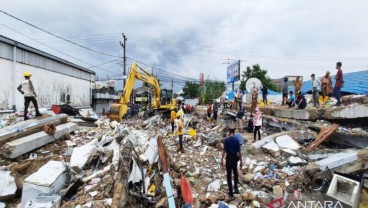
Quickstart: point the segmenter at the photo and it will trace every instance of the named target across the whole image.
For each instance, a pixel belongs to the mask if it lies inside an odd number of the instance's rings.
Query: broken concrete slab
[[[98,140],[97,138],[84,145],[77,147],[73,148],[73,151],[71,157],[70,163],[70,167],[77,167],[81,169],[83,169],[83,168],[90,158],[93,153],[97,151],[97,144]]]
[[[359,118],[368,117],[368,105],[357,104],[353,104],[346,106],[345,107],[338,110],[334,110],[331,114],[331,118],[332,117],[336,119],[344,119]]]
[[[60,195],[44,196],[41,195],[29,200],[26,204],[25,207],[26,208],[34,208],[38,207],[47,208],[55,208],[60,207],[61,200],[61,196]]]
[[[332,169],[351,162],[358,160],[358,155],[356,151],[347,151],[335,154],[334,154],[326,158],[316,162],[315,163],[320,166],[320,170],[325,171],[327,168]]]
[[[274,113],[276,117],[280,117],[291,118],[301,120],[308,120],[310,119],[310,115],[309,111],[305,109],[303,110],[285,109],[276,109]]]
[[[55,123],[53,124],[58,124],[65,123],[67,120],[67,115],[65,114],[60,114],[38,120],[32,119],[25,121],[20,122],[14,125],[10,126],[0,129],[0,142],[3,141],[11,139],[15,139],[27,136],[34,133],[41,131],[43,126],[46,124]]]
[[[251,144],[251,146],[255,148],[256,149],[258,149],[264,145],[268,143],[273,141],[275,139],[271,136],[267,136],[269,137],[266,137],[256,142]]]
[[[77,124],[71,123],[65,123],[67,124],[63,124],[56,127],[56,132],[54,136],[50,136],[44,132],[35,133],[25,137],[8,142],[2,147],[4,156],[12,159],[38,148],[43,146],[55,140],[60,138],[66,134],[70,133],[76,130],[77,130],[78,126]]]
[[[280,155],[280,149],[278,145],[273,141],[270,142],[262,146],[263,150],[269,153],[274,157],[276,157]]]
[[[293,165],[298,165],[307,164],[307,161],[304,160],[298,157],[291,156],[290,158],[289,156],[288,162]]]
[[[24,182],[22,194],[21,207],[25,207],[26,203],[30,200],[42,194],[47,194],[49,195],[57,193],[68,183],[70,176],[68,175],[66,166],[63,162],[59,161],[49,161],[36,172],[27,177]]]
[[[281,148],[282,152],[289,154],[289,155],[293,155],[294,156],[298,154],[294,151],[290,149],[282,149]]]
[[[15,194],[17,190],[17,188],[14,177],[10,175],[12,173],[9,171],[0,171],[0,200],[8,200],[15,196]]]
[[[282,135],[284,136],[280,136],[276,138],[276,142],[279,147],[282,148],[287,149],[296,150],[300,149],[300,145],[292,138],[288,135]]]

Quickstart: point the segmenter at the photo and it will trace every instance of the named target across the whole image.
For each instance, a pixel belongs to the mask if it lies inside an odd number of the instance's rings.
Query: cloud
[[[334,72],[334,66],[337,61],[342,61],[344,72],[366,70],[368,66],[368,56],[365,51],[368,46],[368,27],[365,21],[368,17],[366,10],[368,2],[361,0],[343,1],[325,0],[299,1],[287,0],[273,1],[269,0],[251,1],[237,0],[229,1],[211,0],[197,1],[185,1],[111,0],[105,1],[89,0],[71,1],[41,0],[18,1],[0,0],[1,9],[42,28],[97,50],[118,56],[122,55],[122,49],[119,43],[123,31],[127,36],[127,55],[140,61],[185,77],[198,78],[200,73],[222,80],[226,80],[226,67],[223,63],[228,59],[241,59],[244,67],[258,63],[267,70],[272,78],[279,78],[286,75],[302,75],[307,80],[312,72],[320,76],[328,69]],[[4,24],[78,58],[95,65],[111,60],[111,58],[85,50],[56,39],[31,27],[0,14],[0,23]],[[83,66],[88,67],[86,64],[73,60],[0,26],[1,34],[55,54]],[[99,77],[116,76],[122,72],[121,66],[115,62],[95,69]],[[159,76],[180,78],[157,71]],[[183,86],[182,82],[177,82],[177,87]]]

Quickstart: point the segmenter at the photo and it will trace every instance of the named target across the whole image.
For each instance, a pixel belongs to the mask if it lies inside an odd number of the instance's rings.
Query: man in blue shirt
[[[295,106],[295,96],[293,95],[293,91],[289,91],[289,98],[286,102],[289,107],[290,108]]]
[[[237,187],[238,183],[238,170],[237,172],[238,161],[240,158],[240,167],[242,167],[242,158],[241,154],[239,140],[234,137],[235,129],[230,129],[229,132],[229,137],[224,140],[224,149],[222,155],[221,163],[223,167],[226,167],[227,176],[227,180],[229,191],[229,197],[233,197],[234,193],[239,193],[239,191]],[[234,190],[233,192],[232,179],[232,172],[234,175]],[[226,156],[226,164],[225,166],[224,159]]]
[[[239,141],[239,145],[242,146],[243,144],[243,139],[241,135],[241,128],[240,128],[236,130],[235,133],[234,137]]]

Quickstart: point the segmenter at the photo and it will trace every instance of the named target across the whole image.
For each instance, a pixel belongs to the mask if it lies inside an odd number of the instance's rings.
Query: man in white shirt
[[[321,81],[320,80],[315,78],[315,74],[313,74],[311,75],[312,83],[312,88],[313,102],[313,106],[316,107],[320,105],[319,100],[319,92],[321,84]]]
[[[25,79],[17,88],[20,93],[23,94],[25,102],[24,105],[24,120],[28,120],[29,119],[27,113],[28,115],[28,109],[30,102],[32,102],[35,108],[37,117],[42,115],[39,111],[37,101],[35,97],[37,97],[31,79],[30,81],[31,73],[29,72],[24,72],[24,75]]]

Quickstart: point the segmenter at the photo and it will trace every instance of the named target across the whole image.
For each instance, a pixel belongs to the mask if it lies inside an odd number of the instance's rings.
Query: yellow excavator
[[[154,96],[151,103],[151,111],[175,109],[177,108],[176,100],[169,95],[169,91],[165,89],[161,90],[159,83],[156,77],[146,71],[135,63],[131,66],[131,70],[126,81],[126,84],[122,93],[119,104],[113,104],[110,108],[110,121],[116,121],[120,122],[128,110],[128,106],[130,102],[130,97],[136,80],[140,80],[151,85],[153,89],[153,94]],[[142,72],[138,72],[139,68]]]

